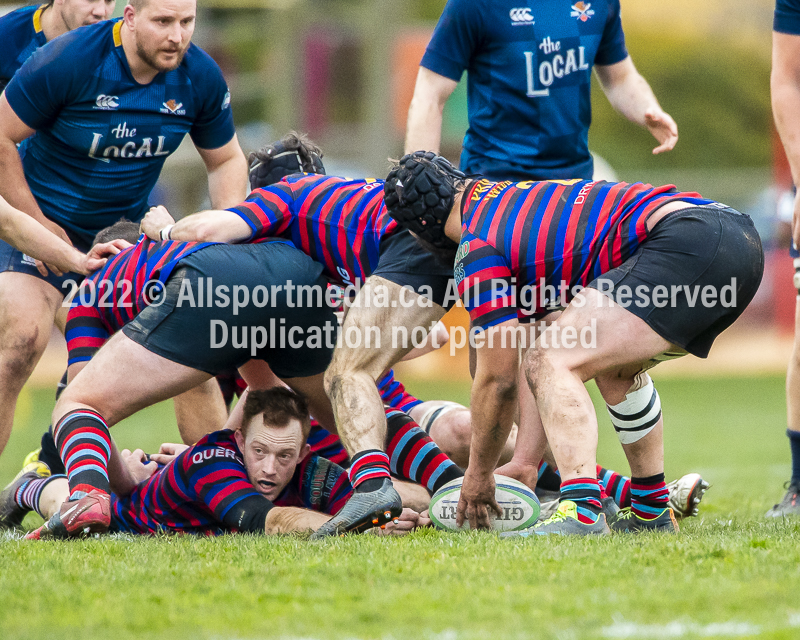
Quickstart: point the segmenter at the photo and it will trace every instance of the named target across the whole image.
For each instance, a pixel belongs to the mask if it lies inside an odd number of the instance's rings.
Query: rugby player
[[[660,402],[646,371],[661,359],[689,354],[706,357],[715,337],[737,318],[755,295],[763,272],[763,249],[750,217],[693,193],[680,193],[670,186],[580,181],[501,183],[469,179],[433,152],[418,152],[404,157],[385,182],[386,207],[392,217],[413,232],[431,250],[455,259],[455,276],[473,323],[481,333],[472,397],[472,447],[458,509],[459,519],[481,529],[489,526],[489,509],[496,511],[493,476],[502,445],[510,430],[518,392],[518,345],[508,334],[516,336],[519,322],[546,316],[549,297],[558,297],[566,309],[524,354],[523,370],[540,415],[543,431],[525,444],[537,465],[548,441],[561,474],[560,503],[557,513],[525,534],[607,534],[610,529],[602,513],[596,460],[597,420],[584,382],[594,378],[605,398],[631,468],[631,507],[611,524],[617,531],[677,530],[664,480]],[[714,290],[698,305],[699,288]]]
[[[232,532],[273,534],[313,531],[343,507],[352,491],[345,471],[337,465],[310,453],[306,441],[310,428],[308,409],[302,397],[284,388],[250,392],[245,402],[243,427],[238,431],[222,430],[210,434],[178,455],[171,463],[154,471],[155,463],[144,465],[135,455],[129,458],[128,465],[140,467],[138,475],[151,475],[126,496],[112,495],[109,504],[98,498],[86,511],[107,509],[111,524],[109,531],[142,534],[173,532],[213,535]],[[0,499],[0,512],[13,514],[14,522],[20,521],[28,509],[35,509],[48,523],[27,535],[29,539],[68,536],[67,516],[61,519],[58,508],[69,491],[65,475],[44,479],[31,479],[20,482]],[[407,531],[419,522],[417,514],[407,509],[395,530]]]
[[[21,7],[0,17],[0,39],[4,44],[0,53],[0,91],[2,91],[19,68],[35,50],[54,38],[81,26],[87,26],[110,18],[114,10],[116,0],[50,0],[44,4]]]
[[[411,340],[403,341],[416,330],[425,334],[457,299],[452,284],[452,270],[424,251],[409,234],[388,217],[382,199],[383,180],[352,180],[321,175],[289,176],[279,183],[258,189],[257,178],[251,173],[252,192],[245,202],[225,210],[211,210],[188,216],[176,223],[164,207],[152,208],[143,221],[143,230],[151,238],[168,237],[183,241],[251,242],[266,237],[288,237],[302,251],[323,265],[325,274],[338,286],[354,288],[363,282],[341,325],[344,338],[337,346],[324,380],[336,417],[336,428],[351,458],[350,476],[356,492],[346,508],[317,533],[321,536],[344,531],[371,514],[401,508],[401,498],[392,487],[390,478],[392,453],[384,451],[387,438],[386,412],[375,382],[414,347]],[[421,482],[434,491],[438,483],[460,471],[445,455],[430,455],[428,464],[415,468],[411,481]],[[269,148],[251,158],[254,166],[270,154]],[[358,345],[347,335],[361,336]],[[425,445],[434,451],[432,440]]]
[[[124,216],[138,221],[147,209],[147,199],[166,159],[189,133],[207,168],[212,204],[222,207],[240,202],[246,193],[246,162],[236,139],[230,107],[230,95],[219,68],[207,54],[191,44],[196,12],[195,0],[135,0],[125,8],[122,20],[107,21],[66,33],[36,50],[14,75],[0,98],[0,170],[4,176],[0,194],[11,204],[78,249],[86,249],[98,231]],[[0,451],[4,449],[12,424],[17,395],[41,356],[65,291],[64,282],[81,278],[51,273],[44,277],[32,260],[9,244],[0,241]]]

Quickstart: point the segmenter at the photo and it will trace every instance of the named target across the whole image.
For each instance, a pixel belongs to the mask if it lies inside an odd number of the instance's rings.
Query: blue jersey
[[[464,140],[460,166],[464,171],[497,180],[592,178],[593,164],[588,147],[588,130],[591,119],[590,86],[592,65],[612,65],[627,57],[620,17],[619,0],[598,0],[574,3],[557,0],[523,3],[518,0],[448,0],[420,65],[457,82],[467,70],[469,128]]]
[[[0,18],[0,42],[4,43],[0,49],[0,92],[4,88],[22,65],[35,50],[47,42],[41,24],[41,15],[45,5],[24,7],[9,13]]]
[[[220,148],[235,136],[229,94],[220,69],[204,51],[191,44],[177,70],[159,73],[148,85],[137,84],[131,73],[121,41],[122,21],[106,21],[69,32],[40,48],[25,62],[6,88],[7,100],[20,119],[38,132],[20,146],[26,179],[43,213],[88,244],[97,232],[124,217],[138,222],[147,210],[147,197],[155,184],[166,157],[177,149],[187,132],[197,147],[205,149]]]
[[[794,35],[800,35],[800,0],[776,0],[776,4],[773,27],[774,31]]]

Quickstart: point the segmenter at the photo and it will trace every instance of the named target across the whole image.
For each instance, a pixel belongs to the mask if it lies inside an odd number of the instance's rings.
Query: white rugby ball
[[[493,516],[492,521],[493,529],[499,531],[514,531],[524,529],[537,523],[540,511],[540,503],[534,492],[521,482],[506,476],[495,474],[494,478],[496,483],[495,498],[503,513],[501,517]],[[434,526],[442,530],[457,531],[456,518],[457,506],[459,501],[463,478],[459,478],[449,482],[440,488],[432,497],[429,508],[429,514]],[[469,525],[466,521],[461,529],[468,529]]]

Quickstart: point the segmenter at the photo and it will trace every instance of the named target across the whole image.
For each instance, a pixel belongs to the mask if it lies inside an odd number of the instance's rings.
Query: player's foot
[[[42,463],[35,462],[25,466],[10,483],[0,493],[0,529],[8,529],[20,527],[29,510],[18,505],[15,500],[15,495],[20,486],[28,481],[50,476],[49,468]],[[40,473],[40,465],[45,468],[46,473]]]
[[[620,511],[616,518],[610,524],[611,530],[616,533],[638,533],[644,531],[658,531],[675,533],[679,533],[679,527],[672,509],[668,507],[652,519],[644,519],[633,513],[630,507]]]
[[[402,500],[390,481],[387,477],[380,488],[374,491],[360,493],[355,491],[339,513],[312,534],[311,539],[319,539],[327,536],[338,535],[349,532],[358,533],[383,525],[399,517],[402,512]]]
[[[567,500],[561,502],[553,515],[546,520],[526,529],[519,531],[502,532],[499,536],[503,538],[528,537],[540,535],[608,535],[610,531],[604,513],[600,513],[596,522],[591,524],[583,523],[579,521],[575,502]]]
[[[800,516],[800,487],[789,482],[783,486],[788,490],[781,502],[773,506],[764,516],[774,518],[790,516]]]
[[[698,515],[699,505],[705,493],[710,486],[698,473],[691,473],[685,475],[678,479],[671,482],[666,485],[669,492],[669,496],[668,503],[677,518],[684,518]]]
[[[25,539],[39,540],[45,538],[69,538],[94,533],[103,533],[107,531],[110,524],[110,496],[106,493],[94,489],[88,494],[76,501],[65,501],[61,506],[59,511],[40,527],[26,535]]]

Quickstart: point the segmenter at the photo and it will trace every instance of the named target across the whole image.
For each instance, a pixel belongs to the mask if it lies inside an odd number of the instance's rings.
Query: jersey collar
[[[33,27],[36,34],[42,33],[43,30],[41,22],[41,17],[43,12],[47,5],[42,5],[33,13]]]

